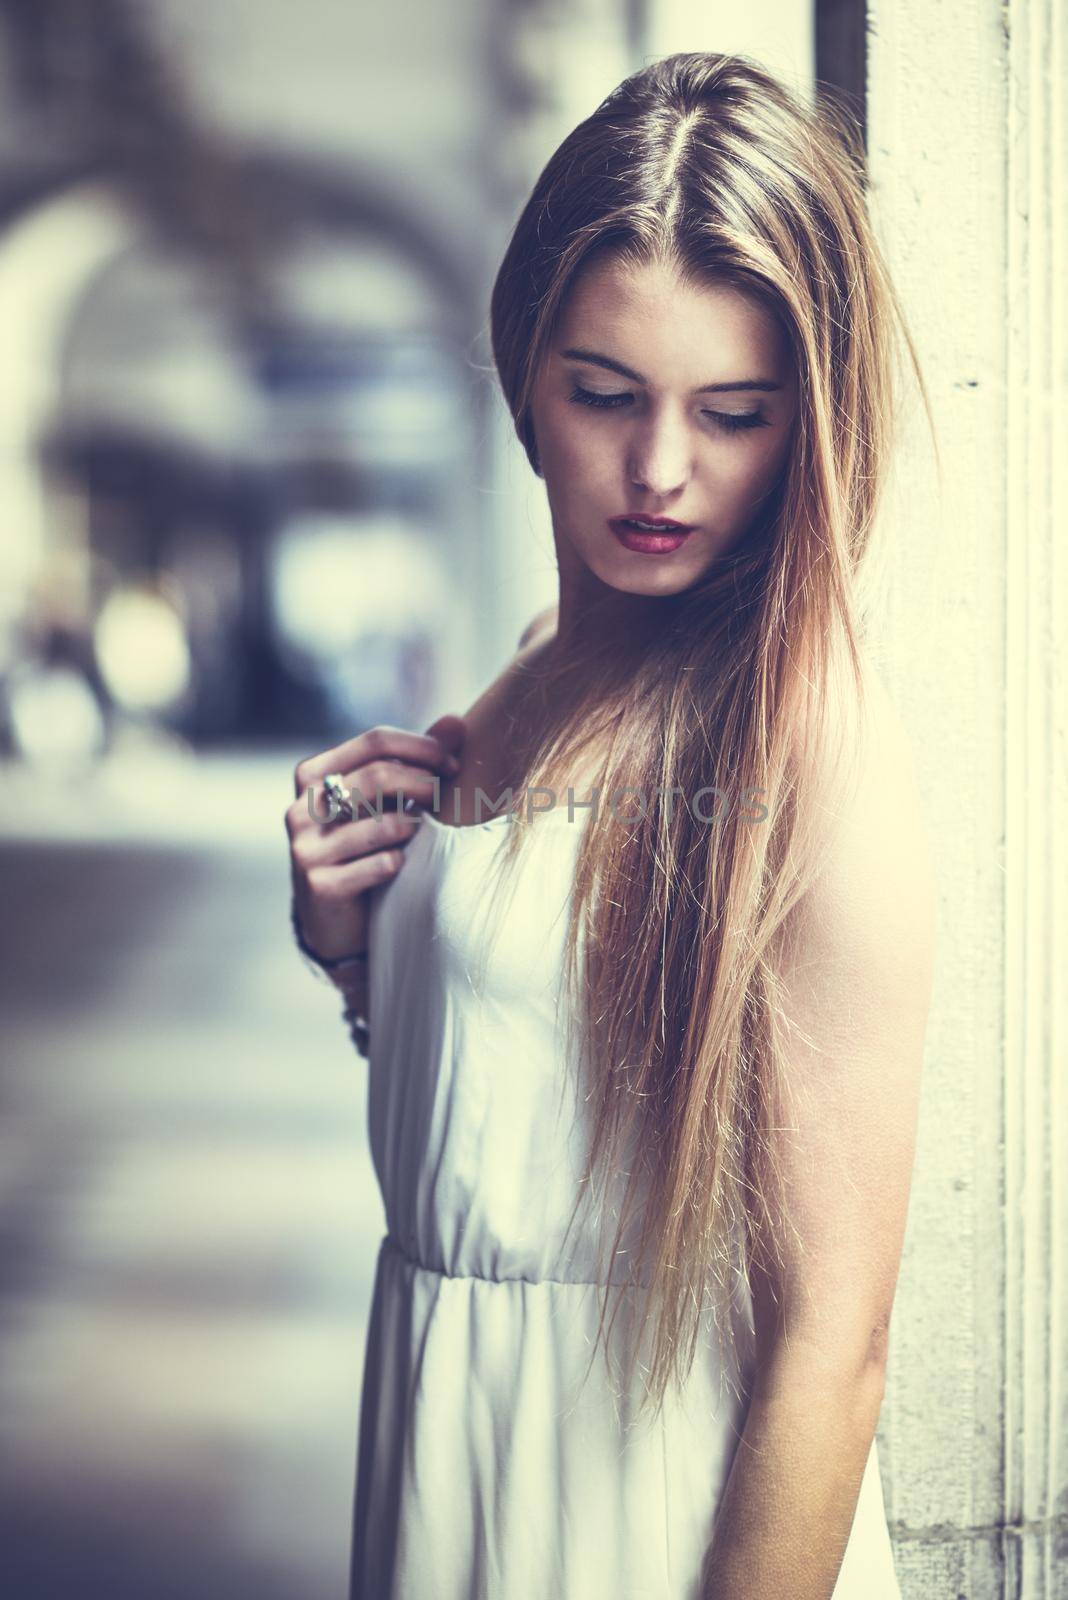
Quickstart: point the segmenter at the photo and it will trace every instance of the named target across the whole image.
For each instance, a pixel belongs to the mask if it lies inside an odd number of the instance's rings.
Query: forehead
[[[788,341],[780,323],[758,299],[727,283],[698,282],[682,277],[676,268],[659,264],[628,265],[611,256],[591,263],[572,284],[554,338],[554,347],[580,346],[614,358],[642,373],[652,384],[661,381],[696,387],[702,383],[763,377],[785,381],[792,365]]]

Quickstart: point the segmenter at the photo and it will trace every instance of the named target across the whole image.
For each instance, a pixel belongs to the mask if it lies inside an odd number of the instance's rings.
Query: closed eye
[[[728,432],[770,425],[768,420],[759,409],[753,412],[736,414],[705,410],[701,413]],[[633,395],[628,392],[610,393],[606,394],[593,392],[576,385],[569,398],[573,402],[596,407],[616,409],[633,403]]]

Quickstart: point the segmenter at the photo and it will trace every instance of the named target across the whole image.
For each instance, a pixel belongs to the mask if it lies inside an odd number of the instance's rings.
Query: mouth
[[[613,525],[622,525],[635,527],[642,531],[692,532],[694,525],[685,524],[669,517],[635,513],[615,517],[610,520]]]
[[[667,553],[679,547],[694,530],[693,526],[680,523],[670,518],[651,516],[620,516],[609,519],[609,525],[615,535],[626,548],[644,553],[654,554]]]

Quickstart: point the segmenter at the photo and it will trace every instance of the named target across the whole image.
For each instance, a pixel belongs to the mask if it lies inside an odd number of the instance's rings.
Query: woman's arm
[[[787,1099],[775,1121],[777,1179],[768,1178],[778,1226],[779,1251],[755,1253],[752,1268],[757,1344],[757,1371],[750,1408],[722,1498],[702,1577],[702,1600],[830,1600],[847,1544],[884,1392],[888,1332],[905,1228],[915,1144],[923,1047],[933,976],[936,886],[906,736],[881,684],[873,683],[872,738],[856,788],[831,821],[826,869],[797,909],[780,942]]]
[[[882,1386],[878,1363],[873,1363],[868,1377],[786,1360],[779,1371],[766,1374],[772,1392],[754,1396],[729,1476],[702,1575],[701,1600],[830,1600],[838,1577],[881,1404]]]

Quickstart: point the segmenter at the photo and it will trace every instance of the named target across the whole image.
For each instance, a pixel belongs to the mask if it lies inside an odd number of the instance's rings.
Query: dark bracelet
[[[325,972],[334,972],[350,966],[366,963],[368,959],[368,951],[363,951],[335,958],[326,958],[320,955],[306,943],[300,926],[294,897],[291,902],[291,925],[298,948],[307,959]]]

